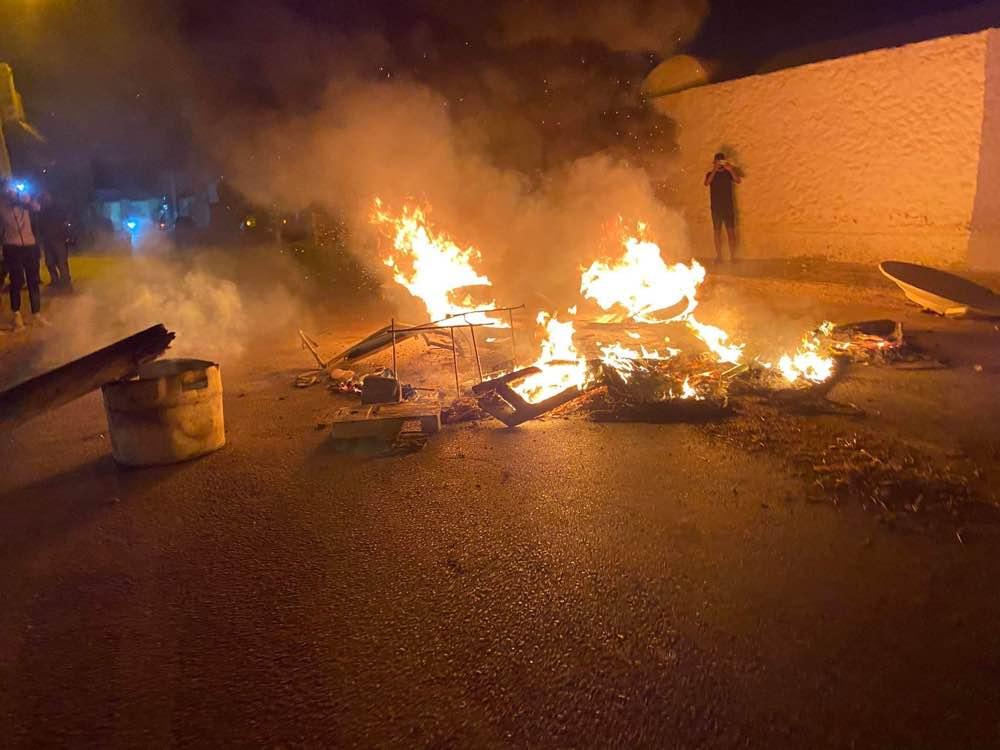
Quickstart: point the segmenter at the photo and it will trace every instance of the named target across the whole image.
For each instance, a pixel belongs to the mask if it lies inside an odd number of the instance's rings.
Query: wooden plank
[[[331,436],[335,439],[352,439],[362,437],[370,437],[391,436],[400,430],[406,422],[418,420],[424,433],[430,435],[440,431],[441,423],[440,419],[441,409],[440,404],[435,400],[405,402],[390,404],[362,405],[342,408],[335,411],[331,419]]]
[[[42,413],[70,402],[108,383],[135,375],[141,364],[156,358],[165,352],[176,335],[158,324],[92,353],[16,385],[0,394],[0,428],[16,426]]]

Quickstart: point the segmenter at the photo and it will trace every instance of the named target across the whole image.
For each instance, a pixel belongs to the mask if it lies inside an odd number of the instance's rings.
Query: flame
[[[827,320],[814,331],[804,336],[799,348],[794,354],[781,356],[777,367],[788,382],[795,383],[801,378],[814,383],[819,383],[825,381],[832,375],[834,363],[832,358],[822,356],[819,352],[821,345],[820,335],[828,335],[833,329],[835,325]]]
[[[511,387],[529,402],[538,402],[572,387],[583,388],[588,381],[586,360],[578,353],[574,342],[575,328],[572,321],[560,321],[552,315],[544,311],[538,313],[537,322],[544,330],[545,336],[542,342],[540,354],[534,365],[543,371],[530,375]]]
[[[632,349],[617,342],[607,346],[599,344],[602,364],[613,369],[627,382],[634,372],[639,360],[667,360],[678,355],[681,350],[667,347],[662,355],[658,350],[650,350],[640,344],[640,350]]]
[[[701,397],[690,383],[689,377],[686,377],[682,385],[682,390],[680,398],[685,399],[695,398],[696,400],[700,400],[704,399]]]
[[[698,304],[697,292],[707,273],[698,262],[666,264],[658,245],[644,237],[645,226],[640,223],[636,236],[622,235],[623,256],[615,260],[597,260],[581,273],[580,291],[584,298],[594,300],[606,314],[600,321],[648,324],[683,322],[722,363],[738,364],[743,360],[745,344],[733,342],[725,329],[698,321],[693,314]],[[371,222],[383,228],[393,245],[383,262],[393,271],[393,278],[424,303],[430,319],[439,322],[458,315],[469,322],[505,327],[506,322],[490,317],[480,309],[495,307],[495,302],[475,303],[467,289],[492,286],[490,279],[475,268],[483,259],[475,246],[459,247],[449,236],[434,229],[422,208],[406,206],[395,216],[386,211],[377,198]],[[583,388],[591,384],[586,358],[576,349],[574,321],[539,311],[537,321],[543,333],[539,356],[534,364],[542,371],[511,385],[522,397],[534,403],[571,388]],[[826,323],[804,337],[796,353],[783,355],[776,366],[790,384],[802,379],[815,383],[825,381],[833,372],[833,359],[821,355],[821,337],[829,334],[834,324]],[[668,347],[663,352],[617,342],[607,345],[597,343],[602,364],[615,370],[626,382],[636,374],[642,360],[665,360],[679,355],[679,350]],[[672,389],[670,398],[704,399],[687,377],[676,394]],[[641,342],[642,334],[626,329],[626,337]],[[577,314],[575,305],[567,310],[571,317]],[[757,360],[761,365],[770,369],[774,365]]]
[[[581,290],[584,296],[595,300],[603,310],[608,311],[617,306],[623,308],[633,321],[641,323],[664,323],[684,321],[695,335],[715,354],[719,361],[738,364],[742,357],[744,345],[730,342],[728,333],[716,326],[701,323],[692,314],[697,306],[697,289],[706,277],[705,269],[695,259],[688,265],[681,263],[668,265],[663,261],[660,248],[657,244],[641,237],[646,226],[639,224],[639,236],[627,236],[622,239],[625,250],[622,258],[613,262],[596,261],[582,273]],[[665,318],[655,315],[659,311],[674,307],[686,299],[686,307],[681,313]],[[639,333],[625,332],[632,339],[640,338]],[[612,321],[616,316],[609,316],[604,322]]]
[[[492,287],[490,279],[476,270],[474,265],[482,260],[479,250],[472,246],[460,248],[446,234],[435,232],[424,211],[418,207],[404,206],[400,214],[395,216],[384,210],[381,200],[376,199],[371,222],[385,229],[392,240],[392,249],[382,262],[393,271],[394,280],[423,302],[430,320],[439,322],[450,317],[497,306],[493,300],[476,305],[468,291],[461,295],[457,291],[475,287]],[[502,326],[502,321],[491,318],[483,312],[464,315],[465,322]]]
[[[585,297],[595,300],[603,310],[609,311],[617,305],[623,308],[632,320],[643,323],[664,323],[682,319],[691,313],[697,305],[696,290],[705,277],[705,269],[694,259],[689,266],[682,263],[668,265],[663,261],[658,244],[639,237],[626,237],[623,241],[625,252],[621,259],[611,263],[596,261],[583,271],[580,290]],[[679,315],[663,319],[658,318],[655,313],[678,304],[687,299],[686,309]],[[640,232],[645,228],[640,224]]]
[[[706,345],[716,356],[720,362],[739,364],[743,354],[744,344],[727,344],[730,336],[722,329],[712,325],[699,323],[692,314],[686,321],[688,326]]]

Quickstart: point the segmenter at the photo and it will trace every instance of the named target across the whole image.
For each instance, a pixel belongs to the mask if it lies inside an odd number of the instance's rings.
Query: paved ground
[[[0,734],[9,746],[316,746],[985,747],[1000,744],[999,560],[994,527],[958,520],[964,545],[946,523],[911,533],[852,502],[822,503],[782,451],[745,452],[702,427],[687,425],[599,425],[580,420],[539,421],[510,432],[490,422],[448,428],[420,453],[388,459],[338,454],[315,423],[332,399],[324,390],[288,387],[302,354],[280,347],[225,368],[228,448],[200,461],[163,469],[120,471],[111,463],[100,399],[95,394],[0,438]],[[962,470],[980,470],[979,495],[990,497],[997,404],[996,332],[991,324],[939,321],[909,310],[875,280],[863,288],[727,276],[708,292],[705,308],[736,302],[758,310],[780,307],[786,317],[886,314],[902,318],[927,347],[952,358],[952,369],[926,373],[859,369],[834,394],[868,409],[865,420],[822,417],[822,432],[858,432],[906,442],[932,461],[949,461],[960,444]]]

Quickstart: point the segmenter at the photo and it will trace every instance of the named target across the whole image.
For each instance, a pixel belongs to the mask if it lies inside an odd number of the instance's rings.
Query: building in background
[[[129,246],[135,246],[148,232],[161,232],[170,237],[176,232],[187,235],[207,232],[212,222],[212,207],[219,202],[217,180],[200,178],[172,171],[159,173],[153,176],[138,176],[119,166],[111,169],[105,163],[95,166],[95,184],[87,223],[94,237],[93,244],[119,244],[126,240]]]
[[[662,196],[686,215],[695,254],[712,254],[712,226],[703,179],[715,152],[722,151],[746,173],[737,198],[744,255],[751,257],[825,256],[837,260],[872,263],[891,258],[938,265],[1000,271],[1000,30],[988,30],[873,51],[681,91],[652,99],[653,106],[676,123],[677,153],[663,179],[670,187]]]

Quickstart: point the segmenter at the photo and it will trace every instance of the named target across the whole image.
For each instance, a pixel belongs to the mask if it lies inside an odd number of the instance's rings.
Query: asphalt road
[[[120,471],[111,462],[99,396],[93,395],[0,438],[0,735],[5,746],[156,747],[160,746],[707,747],[984,747],[1000,745],[999,559],[992,539],[909,533],[888,527],[856,506],[812,502],[781,456],[740,451],[689,425],[601,425],[575,420],[538,421],[511,432],[492,422],[449,427],[420,453],[384,459],[338,453],[315,422],[331,401],[324,389],[291,390],[291,371],[260,365],[225,370],[228,447],[202,460],[163,469]]]

